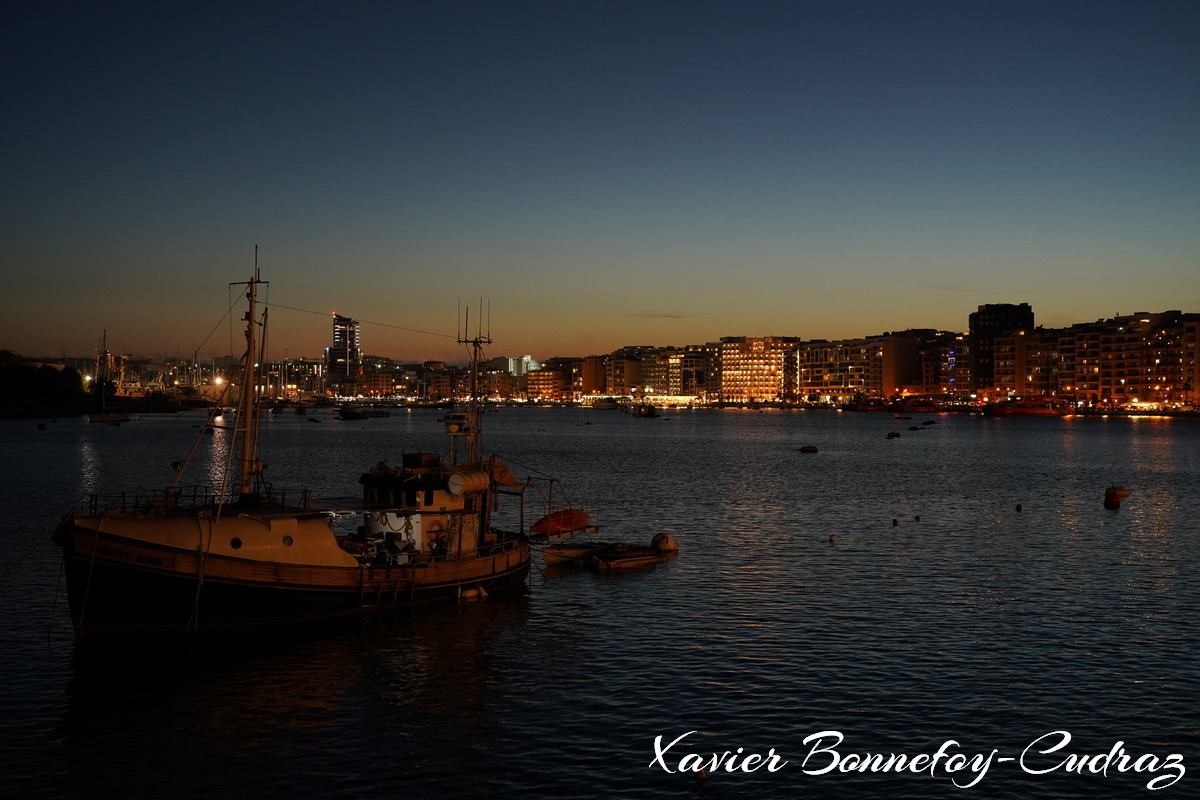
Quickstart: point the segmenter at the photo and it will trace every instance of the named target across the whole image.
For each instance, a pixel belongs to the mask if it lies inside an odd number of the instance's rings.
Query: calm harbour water
[[[605,539],[643,543],[662,530],[680,541],[679,557],[653,571],[607,576],[574,570],[533,573],[530,597],[363,621],[298,638],[187,653],[79,652],[73,642],[50,530],[75,499],[88,492],[165,485],[195,436],[201,415],[147,416],[120,427],[90,426],[82,419],[0,421],[0,492],[6,516],[0,546],[0,770],[12,797],[708,797],[1135,797],[1170,770],[1076,774],[1055,766],[1068,755],[1105,755],[1121,742],[1130,757],[1181,755],[1187,774],[1154,797],[1196,797],[1200,788],[1200,654],[1194,625],[1200,602],[1200,419],[1023,419],[818,412],[669,411],[657,420],[589,410],[507,409],[486,415],[485,448],[559,476],[570,493],[599,502]],[[264,421],[268,473],[289,498],[310,487],[320,496],[354,495],[362,468],[406,450],[443,448],[437,411],[401,412],[359,423],[281,413]],[[856,754],[933,754],[949,740],[966,757],[998,751],[977,783],[970,769],[816,774],[833,760],[805,738],[837,730],[842,767]],[[666,771],[687,755],[739,750],[787,760],[777,771],[716,772],[703,782]],[[1029,745],[1055,731],[1069,731],[1072,741],[1056,754],[1020,756]],[[217,435],[201,447],[195,483],[215,474]],[[1102,508],[1104,487],[1116,482],[1133,492],[1118,512]],[[666,745],[690,731],[655,764],[655,738]]]

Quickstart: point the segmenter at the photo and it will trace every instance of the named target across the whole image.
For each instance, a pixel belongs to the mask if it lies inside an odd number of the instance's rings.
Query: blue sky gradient
[[[404,359],[462,358],[453,338],[460,304],[489,304],[493,354],[589,355],[631,344],[685,345],[732,335],[844,338],[918,326],[961,330],[981,303],[1030,302],[1040,325],[1056,326],[1141,310],[1200,309],[1200,4],[1189,2],[599,2],[102,3],[30,2],[3,10],[2,260],[7,283],[0,346],[30,355],[88,355],[106,328],[111,348],[142,354],[225,353],[229,335],[204,341],[230,300],[226,284],[249,276],[256,243],[270,292],[273,355],[317,355],[330,339],[329,311],[364,319],[367,351]]]

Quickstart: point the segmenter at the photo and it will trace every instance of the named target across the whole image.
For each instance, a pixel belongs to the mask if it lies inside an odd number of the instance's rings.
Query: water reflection
[[[221,487],[230,474],[233,452],[233,429],[223,426],[210,428],[212,435],[206,435],[207,445],[203,451],[206,457],[201,464],[197,465],[200,472],[214,488]],[[231,479],[236,481],[236,476]]]
[[[371,762],[392,776],[472,769],[470,751],[494,735],[493,711],[513,688],[506,665],[510,654],[498,644],[516,642],[528,616],[523,601],[433,611],[332,626],[320,636],[284,637],[188,647],[120,650],[77,648],[67,698],[67,711],[58,729],[70,782],[88,784],[92,794],[113,796],[135,784],[140,791],[171,787],[182,766],[192,784],[172,789],[170,794],[275,795],[288,786],[299,788],[317,773],[324,784],[363,788],[380,776],[362,773],[358,748],[380,748],[366,733],[386,730],[391,744],[372,753]]]
[[[95,445],[90,436],[83,435],[78,438],[77,452],[80,493],[85,496],[95,493],[100,480],[102,471],[99,456]]]

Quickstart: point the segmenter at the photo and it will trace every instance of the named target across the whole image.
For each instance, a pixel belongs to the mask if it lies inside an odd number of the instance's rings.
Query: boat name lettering
[[[129,551],[111,547],[100,546],[97,550],[97,554],[101,557],[133,563],[143,564],[155,566],[163,566],[163,559],[157,556],[153,557],[142,554],[136,554]]]

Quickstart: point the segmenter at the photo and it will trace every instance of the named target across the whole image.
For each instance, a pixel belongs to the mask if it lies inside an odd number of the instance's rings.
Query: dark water
[[[642,542],[663,530],[681,542],[680,557],[652,572],[602,577],[585,571],[533,573],[530,597],[354,623],[300,637],[179,653],[77,651],[58,584],[58,551],[47,539],[55,521],[82,492],[164,484],[196,432],[197,416],[149,417],[115,428],[62,419],[39,432],[32,421],[0,422],[4,525],[0,548],[0,763],[8,797],[862,797],[1135,797],[1179,772],[1163,763],[1177,753],[1187,773],[1154,797],[1200,797],[1200,652],[1194,627],[1200,599],[1200,421],[1145,419],[1001,419],[794,412],[674,412],[646,421],[614,412],[527,409],[488,413],[485,448],[558,474],[575,494],[599,501],[606,538]],[[361,468],[405,450],[441,448],[436,412],[413,412],[357,423],[280,414],[265,422],[268,471],[282,492],[353,495]],[[986,771],[934,769],[818,772],[868,754],[932,755],[939,749],[968,758],[993,756]],[[704,782],[671,772],[687,757],[739,750],[788,762],[747,772],[718,769]],[[1103,756],[1122,746],[1105,774],[1069,769],[1068,756]],[[220,433],[197,454],[197,482],[215,474]],[[1104,486],[1121,482],[1133,492],[1116,513],[1102,507]],[[1072,739],[1054,754],[1037,755],[1061,739],[1058,730]]]

